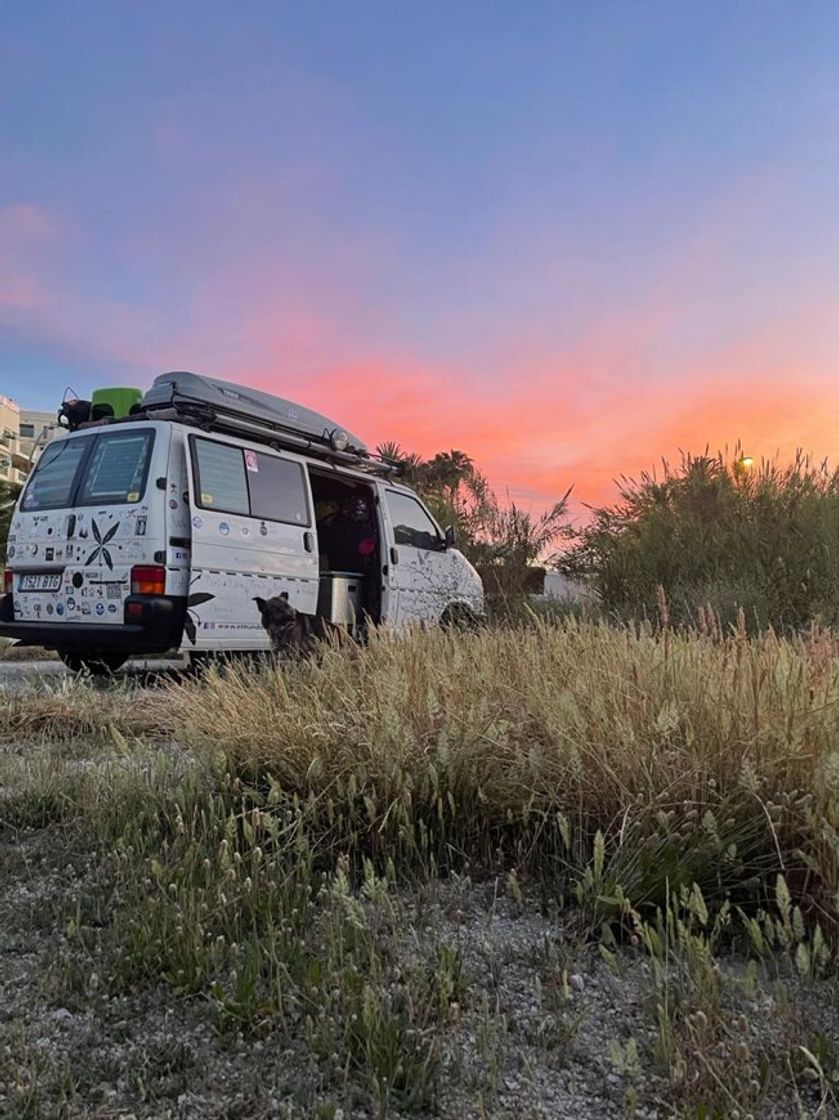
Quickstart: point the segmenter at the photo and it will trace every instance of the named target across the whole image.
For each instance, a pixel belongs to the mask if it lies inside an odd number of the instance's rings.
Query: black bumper
[[[132,596],[125,600],[126,618],[129,604],[140,604],[140,614],[132,621],[114,625],[57,621],[22,621],[14,619],[12,594],[0,596],[0,637],[15,639],[25,645],[35,645],[50,649],[86,652],[123,651],[131,654],[163,652],[180,646],[187,603],[183,597],[166,596],[152,597]]]

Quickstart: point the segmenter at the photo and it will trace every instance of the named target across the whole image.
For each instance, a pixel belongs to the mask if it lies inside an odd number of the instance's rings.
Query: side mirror
[[[447,549],[454,546],[456,542],[455,530],[453,526],[449,524],[444,531],[444,548]]]

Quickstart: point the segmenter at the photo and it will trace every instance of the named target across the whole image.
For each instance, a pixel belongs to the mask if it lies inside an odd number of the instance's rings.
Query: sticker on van
[[[259,469],[258,460],[256,452],[245,449],[245,463],[247,470],[258,474]]]

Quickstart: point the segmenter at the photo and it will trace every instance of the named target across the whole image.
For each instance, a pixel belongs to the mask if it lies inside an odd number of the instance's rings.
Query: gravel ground
[[[58,660],[22,660],[0,659],[0,699],[2,694],[55,683],[57,681],[70,678],[74,675]],[[185,663],[181,661],[156,659],[130,661],[112,678],[116,681],[129,677],[139,677],[145,674],[161,674],[184,668]]]
[[[302,1037],[276,1032],[258,1040],[220,1029],[211,1003],[203,997],[179,998],[164,983],[113,997],[96,980],[103,967],[73,930],[102,928],[116,904],[111,868],[80,848],[60,824],[16,832],[3,825],[3,797],[20,797],[19,768],[0,769],[0,1116],[23,1120],[257,1120],[278,1117],[335,1120],[369,1117],[369,1098],[336,1078],[334,1069],[319,1068]],[[595,1120],[689,1117],[693,1120],[734,1120],[734,1113],[679,1111],[679,1096],[655,1056],[658,1031],[654,975],[648,958],[630,947],[617,953],[618,975],[574,929],[574,918],[510,879],[474,881],[453,877],[396,897],[404,921],[384,952],[406,972],[443,949],[458,959],[460,980],[443,1033],[441,1075],[431,1115],[447,1120],[471,1120],[490,1116]],[[839,992],[835,981],[804,985],[788,975],[745,983],[745,962],[730,958],[719,963],[724,1013],[742,1022],[740,1042],[775,1068],[818,1036],[828,1041],[839,1085]],[[23,757],[41,774],[74,774],[79,767],[147,765],[141,754],[118,756],[80,741],[65,745],[0,746],[13,763]],[[831,1097],[822,1104],[813,1084],[797,1100],[790,1077],[784,1088],[752,1113],[763,1120],[823,1120],[835,1114]],[[190,755],[173,744],[159,744],[150,751],[163,750],[177,762],[173,776],[195,764]]]
[[[91,925],[98,920],[85,900],[101,896],[101,872],[89,857],[66,860],[58,833],[42,830],[7,839],[0,850],[0,1116],[188,1120],[314,1116],[332,1120],[369,1115],[344,1094],[334,1097],[327,1072],[317,1068],[301,1041],[291,1045],[272,1036],[258,1041],[217,1032],[209,1005],[201,998],[179,999],[163,986],[114,999],[96,990],[96,960],[83,957],[68,936],[68,923],[80,910]],[[395,951],[409,961],[442,943],[461,954],[464,993],[447,1030],[440,1089],[433,1114],[454,1120],[481,1116],[562,1117],[596,1120],[632,1115],[640,1119],[679,1115],[665,1080],[620,1069],[613,1052],[633,1038],[643,1053],[655,1042],[656,1026],[651,1004],[652,978],[647,960],[627,954],[623,978],[615,977],[596,952],[564,936],[560,919],[541,915],[531,899],[517,903],[498,885],[451,881],[431,886],[402,901],[413,917]],[[794,1028],[839,1036],[834,986],[793,992],[792,1010],[765,987],[754,1000],[740,999],[758,1046]],[[760,1117],[829,1116],[830,1111],[797,1111],[792,1100],[759,1111]],[[734,980],[743,967],[734,962],[724,968]],[[627,1103],[638,1090],[643,1103],[633,1108]]]

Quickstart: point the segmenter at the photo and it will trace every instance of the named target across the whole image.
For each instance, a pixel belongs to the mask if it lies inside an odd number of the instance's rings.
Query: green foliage
[[[0,480],[0,566],[5,558],[6,545],[15,503],[20,493],[21,485]]]
[[[428,460],[406,453],[394,442],[378,447],[379,455],[401,465],[404,479],[421,494],[439,523],[454,528],[458,546],[478,570],[483,580],[490,608],[507,616],[519,614],[526,605],[528,594],[540,591],[544,570],[537,567],[538,562],[558,539],[565,528],[569,491],[550,509],[537,517],[513,503],[502,504],[485,477],[465,453],[458,450],[438,453]]]
[[[559,560],[566,574],[589,578],[606,608],[625,616],[655,616],[663,589],[671,622],[692,623],[707,604],[717,611],[723,624],[734,622],[742,610],[748,627],[796,628],[817,617],[834,624],[839,616],[839,473],[800,456],[786,469],[767,461],[750,469],[739,459],[705,456],[685,456],[676,469],[664,462],[661,481],[651,474],[621,481],[619,504],[595,509],[589,525],[565,533],[572,546]]]

